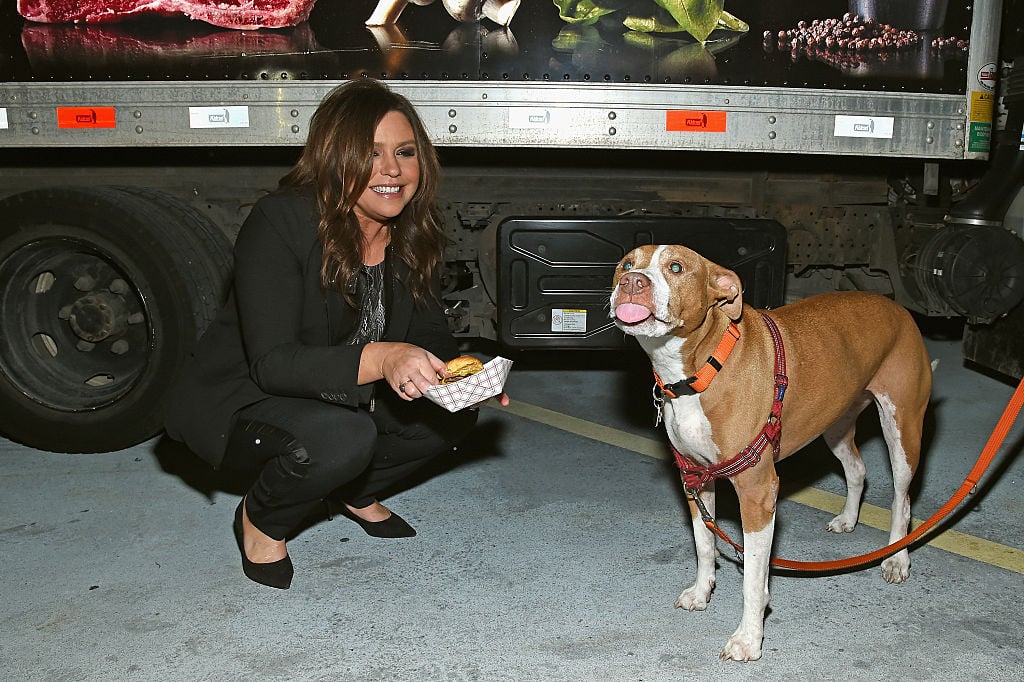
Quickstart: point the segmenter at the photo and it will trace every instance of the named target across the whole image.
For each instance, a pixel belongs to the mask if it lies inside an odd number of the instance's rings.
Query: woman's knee
[[[454,413],[433,414],[431,419],[406,424],[400,429],[389,431],[379,441],[379,461],[392,466],[397,464],[419,460],[425,461],[450,451],[465,439],[477,421],[477,415],[475,411],[464,410]]]
[[[299,437],[305,448],[308,461],[305,465],[306,475],[320,477],[334,482],[347,480],[356,476],[369,466],[377,446],[377,431],[371,419],[347,422],[343,427],[337,424],[311,430]]]
[[[479,411],[474,409],[470,410],[466,409],[454,414],[459,418],[454,421],[451,429],[453,436],[454,444],[463,441],[473,429],[478,421]]]
[[[377,429],[372,419],[364,412],[308,400],[290,399],[274,399],[272,404],[262,404],[239,415],[234,435],[242,434],[241,440],[261,453],[254,456],[265,461],[274,458],[281,473],[297,477],[325,477],[332,480],[342,477],[356,475],[369,465],[376,447]]]
[[[431,430],[447,448],[453,447],[465,439],[475,426],[477,422],[479,413],[475,410],[466,409],[453,413],[447,413],[435,423],[431,425]]]

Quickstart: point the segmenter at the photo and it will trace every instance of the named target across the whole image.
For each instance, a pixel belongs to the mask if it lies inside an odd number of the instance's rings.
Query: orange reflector
[[[709,132],[722,133],[726,132],[727,111],[675,110],[668,110],[666,114],[666,131],[673,132]]]
[[[58,128],[73,128],[77,129],[98,128],[116,128],[116,107],[57,107]]]

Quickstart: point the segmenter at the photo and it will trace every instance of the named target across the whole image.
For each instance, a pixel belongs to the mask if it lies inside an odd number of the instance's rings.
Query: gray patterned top
[[[374,266],[363,265],[359,276],[361,281],[359,288],[361,290],[360,321],[348,340],[348,344],[366,343],[380,341],[383,336],[385,327],[384,276],[384,261]]]

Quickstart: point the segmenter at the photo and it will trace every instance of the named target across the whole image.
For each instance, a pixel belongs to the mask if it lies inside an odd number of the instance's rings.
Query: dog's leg
[[[822,434],[826,444],[842,465],[846,481],[847,495],[843,509],[840,514],[831,520],[826,527],[828,531],[836,533],[847,533],[853,531],[859,518],[859,510],[864,487],[866,469],[859,451],[854,441],[857,417],[870,402],[870,396],[863,401],[854,404],[847,413]]]
[[[688,498],[688,503],[694,534],[697,558],[697,574],[694,584],[682,592],[676,600],[674,606],[691,611],[701,611],[706,609],[715,583],[716,559],[718,555],[715,536],[704,524],[700,511],[696,504]],[[713,517],[715,513],[715,499],[714,482],[699,493],[700,498],[709,514]]]
[[[922,416],[904,414],[886,394],[878,394],[876,399],[883,435],[888,448],[893,477],[894,495],[891,511],[891,527],[889,537],[889,544],[899,541],[907,535],[911,518],[909,487],[915,471],[919,456]],[[903,549],[882,562],[882,576],[888,583],[901,583],[909,577],[910,562],[908,549]]]
[[[764,613],[770,598],[768,586],[769,568],[774,532],[778,479],[773,470],[769,481],[761,478],[748,485],[733,479],[739,496],[744,539],[743,576],[743,610],[740,624],[721,652],[721,658],[742,661],[758,660],[761,656],[764,625]]]

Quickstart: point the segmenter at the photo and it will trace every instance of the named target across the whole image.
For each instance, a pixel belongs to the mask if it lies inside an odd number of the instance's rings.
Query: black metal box
[[[744,285],[744,301],[760,309],[781,306],[784,295],[786,230],[775,221],[759,219],[656,217],[600,218],[514,218],[505,219],[498,227],[498,341],[511,348],[616,349],[625,346],[626,336],[613,326],[608,315],[614,268],[624,255],[637,246],[647,244],[682,244],[737,273]]]

